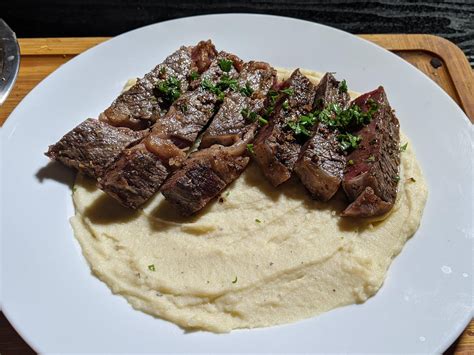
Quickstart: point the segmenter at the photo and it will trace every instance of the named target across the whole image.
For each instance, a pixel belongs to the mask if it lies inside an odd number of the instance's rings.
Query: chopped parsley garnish
[[[248,144],[246,146],[248,151],[250,152],[248,153],[254,154],[254,145],[252,144]]]
[[[285,100],[282,105],[282,107],[284,110],[288,110],[289,109],[289,105],[288,100]]]
[[[308,113],[310,114],[300,116],[297,121],[291,121],[287,123],[287,126],[291,128],[294,132],[297,136],[298,135],[310,136],[310,130],[312,126],[316,123],[317,117],[312,113]]]
[[[221,80],[214,85],[209,79],[204,79],[201,83],[201,87],[213,93],[218,96],[218,101],[223,101],[225,94],[225,90],[229,88],[234,91],[238,91],[238,87],[237,80],[231,78],[227,75],[222,75]]]
[[[264,118],[259,115],[257,117],[259,125],[262,126],[266,125],[268,124],[268,120]]]
[[[354,165],[354,161],[351,159],[346,163],[349,165]]]
[[[227,75],[222,75],[221,79],[220,80],[216,85],[217,87],[223,91],[229,88],[234,91],[238,91],[239,89],[237,84],[237,80],[233,79],[232,79]]]
[[[337,138],[343,151],[350,151],[356,149],[361,141],[362,140],[360,136],[354,135],[350,133],[346,133],[344,134],[338,134]]]
[[[193,81],[198,79],[200,75],[199,76],[198,72],[194,71],[192,71],[189,76],[189,78]]]
[[[229,60],[225,59],[220,59],[218,63],[218,64],[222,71],[227,72],[229,72],[231,69],[233,65],[233,62]]]
[[[347,84],[346,80],[342,80],[339,84],[339,91],[342,92],[347,92],[348,90]]]
[[[154,272],[155,270],[156,272],[155,265],[153,264],[149,265],[148,264],[148,268],[149,270]]]
[[[397,175],[393,177],[393,180],[397,182],[400,180],[400,176],[398,175]]]
[[[367,159],[367,162],[374,162],[375,160],[375,156],[374,155],[370,155]]]
[[[257,223],[261,223],[261,220],[257,219],[255,219],[256,224]]]
[[[402,152],[406,151],[408,144],[408,142],[406,143],[400,147],[400,152]]]
[[[411,180],[409,181],[416,182],[416,179],[412,177],[408,178]]]
[[[253,90],[248,82],[247,82],[245,86],[245,87],[240,88],[240,93],[241,93],[246,96],[249,97],[251,96],[254,90]]]
[[[181,93],[181,82],[177,78],[173,76],[166,80],[160,81],[156,84],[155,89],[155,96],[160,97],[168,105],[170,105],[180,97]]]
[[[273,90],[269,90],[268,94],[267,95],[269,99],[270,103],[270,104],[274,105],[275,104],[279,94],[278,93],[277,91]]]
[[[233,284],[237,283],[238,280],[237,275],[234,280],[232,282]]]
[[[241,113],[242,115],[247,121],[254,122],[257,120],[257,116],[258,116],[255,112],[251,111],[247,108],[245,108],[241,110]]]
[[[293,88],[288,88],[280,90],[280,92],[284,93],[290,96],[291,96],[295,93],[294,92]]]
[[[287,126],[294,131],[294,134],[301,137],[309,137],[312,126],[319,122],[324,124],[331,129],[338,129],[341,134],[338,137],[342,150],[356,149],[361,138],[348,133],[360,128],[364,125],[369,124],[372,119],[373,115],[378,109],[378,105],[372,100],[371,103],[369,99],[369,108],[365,113],[358,105],[354,105],[344,110],[339,104],[334,103],[323,109],[315,111],[299,117],[297,121],[288,122]]]

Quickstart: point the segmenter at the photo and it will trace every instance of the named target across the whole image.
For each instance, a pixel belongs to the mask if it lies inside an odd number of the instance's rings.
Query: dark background
[[[194,15],[233,12],[262,13],[293,17],[317,22],[328,25],[353,33],[363,34],[372,33],[424,33],[440,35],[456,43],[464,52],[473,66],[474,62],[474,0],[417,2],[409,1],[374,1],[262,0],[239,1],[235,0],[202,0],[198,1],[188,0],[128,0],[47,0],[41,1],[9,0],[0,0],[0,15],[20,37],[111,36],[145,25],[165,20]]]

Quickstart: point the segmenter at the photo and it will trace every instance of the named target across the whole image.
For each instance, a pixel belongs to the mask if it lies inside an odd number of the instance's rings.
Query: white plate
[[[472,127],[461,110],[438,86],[413,67],[389,52],[357,37],[322,25],[281,17],[254,15],[218,15],[187,18],[148,26],[117,37],[81,54],[57,70],[34,89],[13,112],[2,129],[2,185],[3,291],[3,312],[28,343],[39,352],[194,352],[256,352],[260,351],[273,352],[370,352],[439,352],[447,348],[472,317]],[[404,130],[411,139],[428,181],[430,192],[421,227],[394,262],[382,289],[365,304],[343,307],[314,318],[283,326],[218,335],[204,332],[185,333],[175,325],[133,310],[122,297],[112,295],[107,286],[91,275],[67,220],[73,213],[70,187],[50,177],[59,177],[70,183],[73,173],[57,165],[44,169],[49,162],[43,153],[50,144],[87,117],[95,117],[112,101],[128,78],[142,75],[182,44],[192,44],[211,37],[218,48],[236,53],[244,59],[263,59],[276,66],[295,67],[337,72],[338,78],[346,78],[352,90],[364,92],[383,84]]]

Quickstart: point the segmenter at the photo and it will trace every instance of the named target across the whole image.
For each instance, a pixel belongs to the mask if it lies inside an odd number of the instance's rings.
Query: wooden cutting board
[[[466,113],[470,120],[474,123],[474,77],[472,69],[462,51],[452,43],[442,38],[429,35],[362,35],[360,36],[381,46],[395,53],[419,69],[446,91]],[[44,78],[60,66],[82,52],[108,39],[103,37],[93,38],[48,38],[20,39],[21,59],[19,75],[15,86],[6,102],[0,108],[0,126],[6,120],[11,112],[23,98],[30,91]],[[0,353],[16,353],[27,354],[34,353],[13,329],[4,316],[0,312]],[[474,320],[447,352],[447,354],[474,354]]]

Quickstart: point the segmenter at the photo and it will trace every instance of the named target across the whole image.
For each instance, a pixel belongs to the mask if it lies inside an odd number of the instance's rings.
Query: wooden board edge
[[[474,73],[466,57],[460,48],[450,41],[444,38],[438,36],[425,34],[412,34],[408,35],[402,34],[379,34],[361,35],[359,36],[370,41],[389,50],[397,51],[416,50],[429,52],[443,60],[452,79],[457,93],[465,112],[470,120],[474,123]]]

